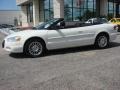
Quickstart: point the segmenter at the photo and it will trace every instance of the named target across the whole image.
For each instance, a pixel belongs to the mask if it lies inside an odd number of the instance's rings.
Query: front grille
[[[5,45],[5,41],[3,41],[2,43],[2,47],[3,49]]]

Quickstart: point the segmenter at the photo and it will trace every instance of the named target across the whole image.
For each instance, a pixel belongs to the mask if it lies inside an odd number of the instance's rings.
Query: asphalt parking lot
[[[96,49],[92,46],[83,47],[67,49],[58,50],[50,51],[43,57],[35,58],[31,58],[26,56],[22,54],[9,54],[9,53],[5,51],[0,47],[0,90],[120,90],[120,36],[118,36],[117,40],[111,44],[109,48],[100,50]],[[2,41],[5,36],[0,33],[0,46],[2,42]]]

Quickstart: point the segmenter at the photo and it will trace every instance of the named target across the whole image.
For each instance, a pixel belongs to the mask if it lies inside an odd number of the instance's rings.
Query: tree
[[[70,17],[71,15],[70,9],[68,4],[66,4],[64,10],[65,18],[66,20],[70,20],[72,18]]]
[[[94,14],[95,12],[88,10],[86,10],[83,15],[83,19],[86,20],[91,19],[89,18],[94,18],[95,17]]]

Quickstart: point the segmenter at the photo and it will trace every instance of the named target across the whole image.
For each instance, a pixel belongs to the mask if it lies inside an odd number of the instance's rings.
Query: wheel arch
[[[101,35],[106,35],[109,41],[110,39],[110,37],[108,32],[101,32],[97,34],[95,40],[94,44],[96,42],[97,38]]]
[[[46,44],[43,38],[35,36],[36,37],[31,37],[26,40],[23,46],[23,52],[25,50],[25,46],[28,41],[32,40],[37,39],[43,42],[45,46],[46,49]]]

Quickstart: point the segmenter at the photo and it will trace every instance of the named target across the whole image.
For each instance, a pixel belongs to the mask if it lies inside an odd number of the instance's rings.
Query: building
[[[34,25],[38,24],[40,22],[48,21],[49,19],[54,17],[55,18],[65,18],[66,21],[78,21],[86,20],[92,17],[106,17],[110,18],[115,17],[119,17],[120,15],[120,0],[16,0],[18,6],[20,6],[22,11],[22,24],[23,26]]]
[[[19,24],[20,26],[21,15],[21,11],[17,10],[0,10],[0,24],[5,24],[16,25],[14,24],[18,25]]]

